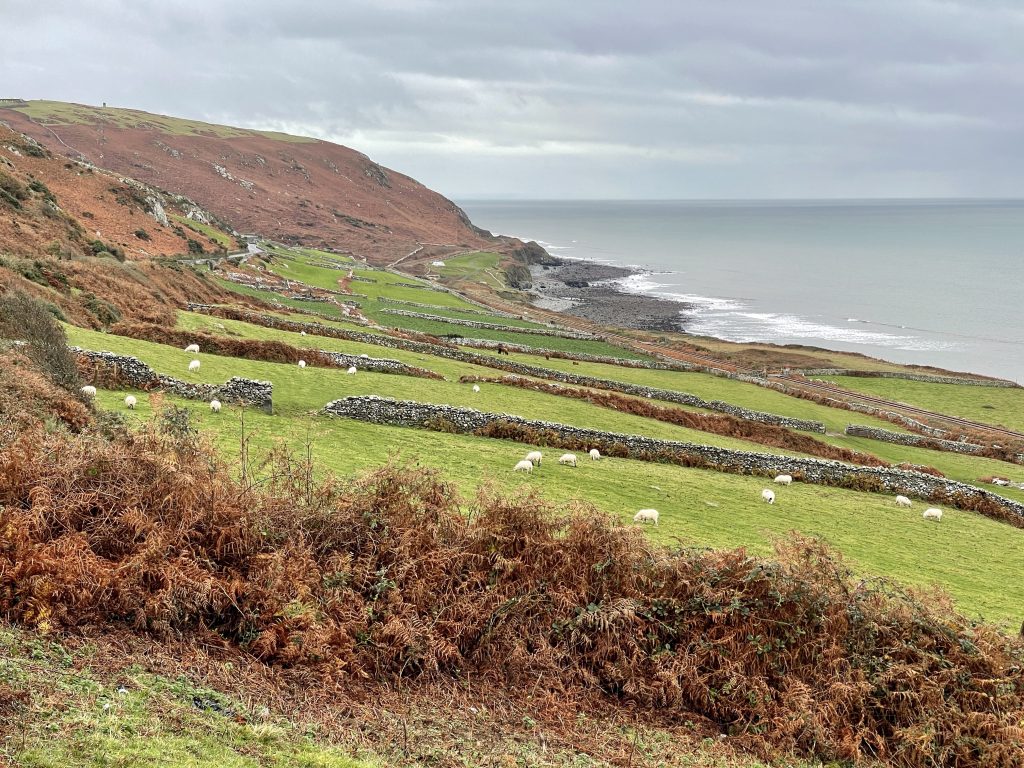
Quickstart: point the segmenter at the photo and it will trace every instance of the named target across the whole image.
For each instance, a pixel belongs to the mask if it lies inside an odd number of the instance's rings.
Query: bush
[[[138,228],[134,233],[135,237],[141,240],[147,241],[151,240],[151,237],[147,231],[142,228]]]
[[[31,297],[23,292],[11,290],[0,298],[0,337],[27,342],[26,354],[42,371],[50,381],[68,391],[77,392],[81,384],[76,365],[75,355],[68,349],[66,335],[54,316],[49,303]]]
[[[205,250],[202,244],[196,240],[192,238],[188,238],[187,242],[189,254],[201,255],[205,253]]]

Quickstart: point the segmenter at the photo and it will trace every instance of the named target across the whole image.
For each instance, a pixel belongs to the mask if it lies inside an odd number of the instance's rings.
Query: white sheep
[[[577,464],[577,456],[572,453],[566,453],[561,456],[557,462],[561,465],[570,465],[576,468]]]
[[[357,373],[357,368],[354,366],[352,366],[347,369],[347,374],[349,375],[353,375]]]
[[[761,496],[764,501],[770,504],[774,504],[775,499],[775,495],[773,491],[769,489],[763,489]]]
[[[358,356],[362,359],[369,359],[369,357],[368,355],[364,353],[365,354],[361,354]]]
[[[200,351],[199,344],[193,343],[187,346],[184,350],[185,352],[190,353],[198,354]]]
[[[198,359],[195,359],[190,362],[188,366],[188,370],[190,373],[199,371],[201,364]]]
[[[530,473],[533,469],[533,462],[526,460],[521,460],[515,465],[514,470],[515,472],[522,471]]]
[[[474,384],[472,388],[472,391],[476,393],[480,392],[480,388],[479,385]]]
[[[303,370],[306,366],[306,362],[305,361],[300,359],[298,362],[298,367]]]
[[[218,413],[221,411],[221,403],[218,399],[213,399],[210,403],[210,408],[211,412]]]
[[[597,448],[593,448],[589,450],[589,455],[592,460],[599,460],[602,458],[600,452]]]
[[[908,508],[912,506],[912,501],[908,497],[901,495],[897,495],[895,499],[896,505],[900,507],[906,507]]]
[[[935,508],[929,508],[924,511],[923,515],[923,519],[927,520],[932,519],[938,521],[940,521],[942,517],[942,510]]]
[[[655,509],[641,509],[634,515],[633,520],[635,522],[652,522],[656,527],[658,524],[659,512]]]
[[[542,462],[542,453],[539,451],[531,451],[526,455],[525,460],[529,461],[533,464],[539,466]]]
[[[305,331],[303,330],[304,331],[300,331],[300,335],[302,336],[306,336],[307,335]]]
[[[124,399],[124,403],[127,408],[134,410],[137,403],[137,399],[132,395],[127,395]]]
[[[785,474],[779,474],[774,479],[774,483],[778,484],[789,485],[792,483],[793,479],[791,475]]]
[[[81,388],[82,394],[91,398],[95,398],[97,394],[97,388],[91,385],[86,385]]]
[[[1007,486],[1011,483],[1008,479],[996,477],[997,478],[993,478],[992,483],[998,486]]]

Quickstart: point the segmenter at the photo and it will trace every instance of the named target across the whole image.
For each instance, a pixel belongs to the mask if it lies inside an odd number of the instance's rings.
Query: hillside
[[[405,175],[378,165],[360,152],[325,141],[259,131],[229,128],[137,111],[33,100],[25,106],[0,108],[0,120],[41,142],[56,153],[83,160],[158,187],[190,197],[215,212],[239,232],[254,232],[284,242],[320,245],[351,253],[377,263],[392,261],[426,243],[472,248],[494,243],[492,238],[475,228],[457,205]]]

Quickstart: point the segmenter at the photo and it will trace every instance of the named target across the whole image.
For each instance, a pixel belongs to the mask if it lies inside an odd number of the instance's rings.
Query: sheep
[[[304,330],[299,332],[301,336],[306,336],[307,334]]]
[[[895,499],[896,505],[900,507],[906,507],[908,508],[912,506],[911,500],[907,497],[902,495],[897,495]]]
[[[362,354],[361,354],[358,356],[362,359],[369,359],[369,355],[364,353]]]
[[[924,511],[923,515],[923,519],[927,520],[932,519],[938,521],[940,521],[942,517],[942,510],[935,508],[929,508]]]
[[[471,390],[475,393],[479,393],[480,389],[479,385],[474,384]]]
[[[137,403],[137,399],[132,395],[127,395],[124,399],[124,403],[127,408],[134,410]]]
[[[779,474],[774,479],[774,483],[778,484],[789,485],[792,483],[793,479],[791,475],[785,474]]]
[[[347,370],[347,374],[349,375],[353,375],[357,373],[357,368],[354,366],[350,366]]]
[[[190,353],[198,354],[200,351],[199,344],[193,343],[187,346],[184,350],[185,352]]]
[[[656,509],[641,509],[634,515],[633,520],[635,522],[652,522],[657,527],[659,514]]]
[[[188,366],[189,373],[196,372],[200,369],[201,364],[198,359],[195,359],[190,362]]]
[[[575,454],[570,453],[566,453],[561,456],[557,462],[561,465],[570,465],[576,468],[577,464],[577,458]]]
[[[992,483],[998,486],[1007,486],[1011,483],[1008,479],[996,477],[997,478],[993,478]]]
[[[775,495],[773,491],[769,489],[763,489],[761,496],[763,500],[769,504],[774,504],[775,499]]]
[[[214,399],[209,403],[211,412],[215,413],[219,413],[221,410],[221,403],[218,399]]]
[[[305,361],[300,359],[298,362],[298,367],[303,370],[306,366],[306,362]]]
[[[589,450],[589,455],[592,460],[599,460],[602,458],[600,452],[597,448],[593,448]]]
[[[542,453],[539,451],[531,451],[526,455],[525,460],[529,461],[535,465],[539,466],[542,462]]]
[[[514,470],[515,472],[522,471],[529,473],[532,472],[534,466],[532,462],[524,459],[520,461],[515,465]]]
[[[95,398],[97,394],[97,388],[91,385],[85,385],[81,389],[82,394],[86,396],[91,398]]]

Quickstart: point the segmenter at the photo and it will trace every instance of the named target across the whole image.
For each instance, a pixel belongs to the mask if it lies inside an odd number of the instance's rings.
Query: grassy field
[[[0,763],[33,768],[79,768],[106,766],[158,766],[200,768],[367,768],[380,764],[358,761],[323,737],[269,714],[254,714],[242,702],[181,679],[172,680],[133,668],[111,680],[103,665],[90,658],[90,648],[72,653],[43,635],[0,624],[0,680],[12,689],[27,691],[31,697],[18,714],[20,728],[0,740]],[[238,722],[233,713],[244,713],[247,722]]]
[[[169,218],[178,223],[208,238],[226,249],[230,250],[236,247],[234,239],[225,233],[211,226],[195,220],[182,216],[174,214],[169,214]]]
[[[581,499],[628,522],[639,507],[655,507],[662,513],[659,527],[648,529],[655,539],[669,544],[717,547],[745,546],[756,552],[769,553],[772,540],[794,530],[825,537],[866,574],[885,575],[916,586],[942,585],[966,613],[1013,625],[1024,618],[1024,583],[1016,578],[1017,565],[1024,559],[1024,532],[969,512],[947,510],[940,525],[921,520],[921,504],[910,510],[897,509],[889,496],[800,484],[778,489],[776,505],[766,506],[759,497],[766,479],[619,459],[579,462],[579,468],[557,466],[558,451],[547,451],[547,460],[529,476],[512,473],[511,468],[529,447],[505,441],[381,426],[296,412],[283,416],[245,410],[244,425],[251,454],[258,455],[280,442],[300,452],[309,440],[318,468],[346,477],[394,458],[440,469],[461,491],[468,507],[478,487],[488,484],[505,491],[538,490],[555,504]],[[171,399],[193,411],[198,422],[226,457],[239,457],[242,440],[242,410],[229,405],[219,414],[211,414],[204,404]],[[99,393],[100,406],[126,413],[121,391]],[[126,417],[139,424],[151,415],[149,399],[139,393],[138,409]]]
[[[894,379],[851,377],[827,377],[826,381],[833,381],[844,388],[932,410],[1018,431],[1024,431],[1024,388],[1006,388],[943,384]]]
[[[228,138],[258,135],[281,141],[303,143],[317,141],[313,138],[294,136],[278,132],[243,129],[206,123],[200,121],[154,114],[138,110],[89,106],[71,103],[42,100],[31,100],[26,107],[16,107],[17,110],[39,122],[48,125],[89,124],[105,123],[124,128],[152,128],[171,135],[192,135]]]
[[[454,381],[461,376],[497,376],[501,371],[432,356],[330,338],[264,328],[241,322],[219,319],[193,313],[181,312],[178,327],[253,339],[281,341],[300,348],[322,349],[396,359],[413,366],[426,367]],[[892,464],[907,462],[935,467],[950,478],[974,484],[980,477],[1013,474],[1016,468],[992,459],[904,446],[863,438],[835,434],[816,438],[840,447],[872,454]],[[664,384],[667,377],[675,377],[677,390],[697,380],[707,399],[734,397],[767,395],[774,405],[785,406],[784,415],[810,419],[839,416],[854,417],[860,422],[860,415],[830,409],[811,402],[790,397],[752,385],[702,374],[655,371],[600,365],[605,378],[631,379],[644,384],[644,375],[648,373]],[[1003,496],[1024,502],[1024,490],[992,487]],[[712,442],[705,432],[695,439],[701,442]],[[753,450],[775,452],[779,450],[758,445]],[[866,421],[885,427],[887,423],[865,417]],[[568,361],[541,361],[547,366]],[[697,409],[683,407],[692,412],[713,413]],[[728,392],[720,392],[714,387],[720,384]],[[574,372],[590,364],[581,363],[581,368],[571,367]]]
[[[445,266],[440,268],[432,267],[443,279],[459,282],[473,282],[486,285],[495,290],[506,289],[500,265],[501,255],[490,252],[477,252],[444,258]]]
[[[741,450],[760,450],[762,446],[742,440],[705,433],[654,420],[601,408],[585,402],[527,390],[497,386],[485,387],[481,393],[474,393],[470,386],[453,381],[440,381],[363,371],[351,377],[342,369],[308,367],[302,370],[295,366],[201,354],[202,368],[194,374],[186,370],[190,355],[172,347],[71,327],[67,327],[69,341],[83,348],[135,355],[158,371],[190,382],[223,383],[232,376],[268,380],[274,383],[274,411],[284,418],[319,410],[331,400],[351,395],[374,395],[465,407],[630,434],[641,434],[649,437],[700,443]],[[343,351],[355,350],[355,346],[342,346]]]

